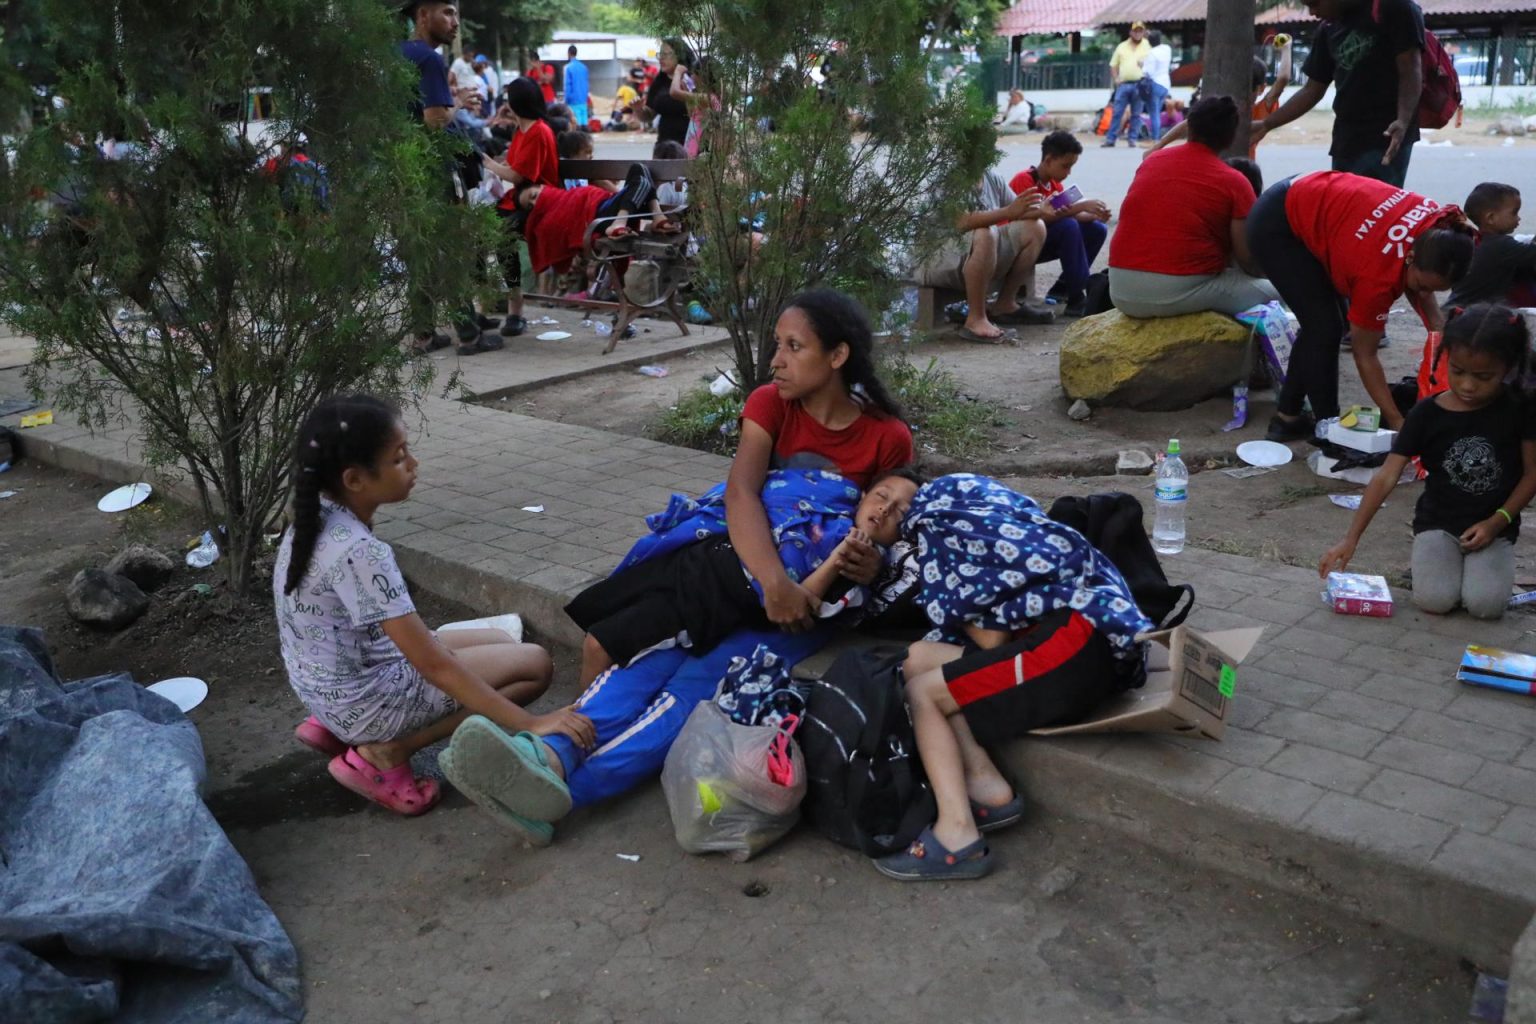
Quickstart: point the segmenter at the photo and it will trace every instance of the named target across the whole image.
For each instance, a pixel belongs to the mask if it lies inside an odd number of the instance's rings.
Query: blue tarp
[[[0,626],[0,1021],[54,1024],[107,1020],[145,1024],[265,1024],[303,1019],[297,951],[258,892],[250,871],[201,800],[207,771],[198,730],[172,703],[118,675],[60,684],[39,631]]]

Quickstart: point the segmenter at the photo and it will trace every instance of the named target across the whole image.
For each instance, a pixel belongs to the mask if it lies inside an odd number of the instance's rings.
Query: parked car
[[[1489,62],[1487,56],[1470,54],[1461,54],[1453,56],[1453,65],[1463,88],[1492,84],[1489,79]],[[1525,85],[1527,80],[1525,70],[1519,59],[1514,59],[1512,85]]]

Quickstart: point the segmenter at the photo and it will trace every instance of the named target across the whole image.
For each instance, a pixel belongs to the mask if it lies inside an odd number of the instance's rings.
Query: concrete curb
[[[1536,1024],[1536,919],[1532,920],[1514,950],[1505,1010],[1504,1024]]]

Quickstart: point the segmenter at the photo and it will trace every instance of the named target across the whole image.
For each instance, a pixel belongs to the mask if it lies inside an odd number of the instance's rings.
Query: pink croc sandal
[[[328,771],[335,780],[346,788],[392,811],[405,816],[416,816],[424,813],[435,805],[440,797],[439,785],[433,780],[415,780],[408,762],[386,771],[381,771],[370,764],[353,748],[349,748],[329,762]]]
[[[348,749],[347,745],[321,724],[317,717],[311,715],[295,728],[294,733],[299,742],[319,752],[332,757],[342,754]]]

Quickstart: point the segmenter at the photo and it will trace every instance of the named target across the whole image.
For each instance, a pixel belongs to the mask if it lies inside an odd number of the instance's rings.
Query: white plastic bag
[[[797,823],[807,783],[802,755],[792,739],[788,745],[791,762],[790,785],[782,785],[769,778],[769,752],[781,730],[767,726],[743,726],[731,720],[712,699],[697,705],[668,753],[662,773],[662,782],[678,843],[688,853],[726,852],[737,861],[747,860],[782,837]]]

